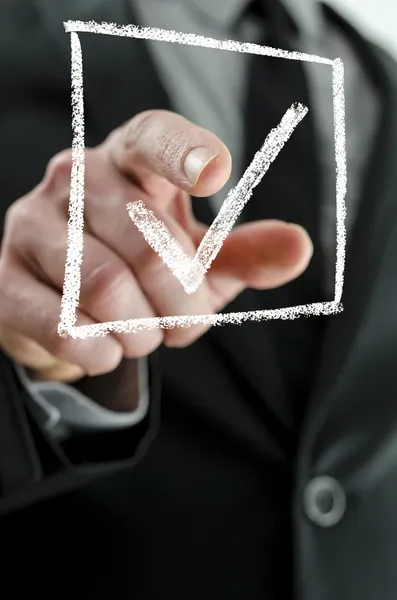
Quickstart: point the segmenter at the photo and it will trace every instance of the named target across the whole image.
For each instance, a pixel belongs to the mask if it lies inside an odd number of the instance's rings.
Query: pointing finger
[[[227,239],[207,275],[207,282],[219,300],[215,308],[218,310],[233,299],[247,287],[264,290],[278,287],[287,283],[301,275],[307,267],[310,261],[313,249],[311,241],[306,231],[301,226],[274,220],[268,220],[244,224],[237,227]]]

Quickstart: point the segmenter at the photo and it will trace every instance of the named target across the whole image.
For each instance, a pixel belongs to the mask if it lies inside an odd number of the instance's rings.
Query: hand
[[[285,284],[303,272],[311,258],[312,246],[308,235],[301,227],[277,221],[261,221],[238,226],[231,232],[210,269],[204,282],[194,294],[188,295],[179,282],[145,241],[128,216],[126,204],[141,199],[162,220],[187,253],[194,254],[207,228],[194,219],[189,196],[209,196],[222,188],[230,176],[231,158],[228,150],[215,135],[192,124],[180,116],[166,111],[150,111],[140,114],[114,132],[98,147],[86,150],[85,212],[84,252],[78,324],[87,325],[99,322],[183,314],[211,314],[219,311],[247,287],[267,289]],[[86,375],[94,376],[110,372],[116,368],[123,357],[135,358],[147,356],[160,345],[184,347],[190,344],[206,331],[206,326],[147,331],[131,334],[110,333],[105,337],[79,340],[61,338],[57,333],[65,266],[71,154],[69,149],[54,157],[50,162],[42,182],[26,196],[16,201],[7,212],[0,257],[0,345],[13,359],[35,371],[40,379],[72,382]]]

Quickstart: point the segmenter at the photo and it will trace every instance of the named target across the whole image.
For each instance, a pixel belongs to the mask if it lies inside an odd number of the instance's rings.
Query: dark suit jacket
[[[61,590],[90,598],[132,597],[137,600],[214,598],[256,600],[293,597],[303,600],[395,600],[397,593],[397,201],[397,71],[394,62],[378,48],[371,45],[330,9],[326,15],[346,31],[370,74],[382,102],[382,119],[362,186],[360,213],[348,246],[343,313],[328,318],[321,363],[299,436],[292,432],[286,417],[289,402],[267,344],[265,323],[215,328],[187,350],[161,350],[151,357],[151,398],[149,414],[143,423],[124,432],[76,438],[60,446],[48,439],[27,410],[26,397],[7,358],[0,353],[0,593],[33,591],[46,598]],[[63,19],[132,22],[124,0],[96,0],[4,0],[0,9],[0,130],[1,142],[0,193],[1,222],[9,205],[39,182],[50,157],[71,143],[69,38],[63,31]],[[142,41],[85,34],[81,36],[84,57],[87,146],[98,144],[111,130],[140,111],[150,108],[171,108]],[[303,505],[308,483],[325,474],[338,481],[346,498],[346,510],[333,526],[325,527],[307,517]],[[247,290],[228,310],[246,311],[255,306],[255,293]],[[211,217],[202,200],[196,212],[204,222]],[[320,504],[320,496],[311,499],[312,507]]]

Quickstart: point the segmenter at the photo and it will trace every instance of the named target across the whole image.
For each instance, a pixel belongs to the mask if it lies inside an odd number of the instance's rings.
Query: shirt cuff
[[[33,380],[29,377],[27,370],[19,364],[14,362],[15,369],[31,400],[31,409],[38,424],[57,438],[63,438],[74,432],[95,432],[116,430],[131,427],[141,422],[147,416],[149,400],[147,359],[139,359],[134,365],[138,379],[139,400],[134,410],[123,412],[114,411],[94,401],[73,386],[64,383]],[[103,384],[102,379],[108,375],[98,376],[98,383]],[[126,361],[123,368],[124,372],[129,365]]]

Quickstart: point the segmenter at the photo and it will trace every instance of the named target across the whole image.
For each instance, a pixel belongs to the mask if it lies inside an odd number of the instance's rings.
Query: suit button
[[[330,527],[335,525],[341,521],[345,512],[347,503],[345,491],[339,482],[331,476],[320,476],[312,479],[307,485],[304,491],[303,501],[305,513],[310,520],[317,525],[323,527]]]

